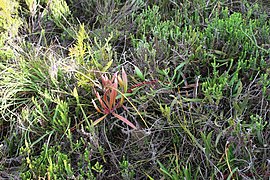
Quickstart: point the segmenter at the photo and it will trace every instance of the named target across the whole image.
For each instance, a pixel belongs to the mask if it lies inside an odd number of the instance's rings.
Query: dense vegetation
[[[132,0],[128,1],[112,0],[0,0],[0,179],[171,179],[268,179],[270,175],[270,1],[195,0],[191,1],[157,0]]]

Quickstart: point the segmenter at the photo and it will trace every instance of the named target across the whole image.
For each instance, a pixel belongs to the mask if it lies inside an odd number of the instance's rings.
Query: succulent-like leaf
[[[117,93],[117,89],[118,83],[117,78],[116,78],[112,86],[111,87],[110,99],[110,103],[109,108],[112,109],[115,104]]]
[[[95,94],[99,102],[103,109],[103,112],[105,109],[109,109],[108,108],[104,103],[99,94],[95,89],[94,92],[95,90]]]
[[[135,68],[135,73],[140,79],[144,81],[145,79],[144,75],[143,74],[140,69],[136,66],[134,66]]]
[[[121,96],[120,102],[119,103],[119,107],[123,106],[124,100],[124,96]]]
[[[127,91],[128,86],[126,85],[128,84],[127,75],[123,67],[122,68],[122,76],[123,82],[124,86],[123,84],[124,88],[124,93],[128,92]]]
[[[112,115],[119,119],[134,129],[137,129],[136,126],[127,119],[122,116],[120,116],[120,115],[113,112],[112,111]]]
[[[111,79],[110,80],[106,74],[105,74],[101,76],[103,93],[102,99],[99,93],[95,90],[94,89],[97,98],[102,108],[101,110],[96,104],[94,100],[92,100],[93,103],[96,110],[101,113],[105,114],[105,115],[94,122],[94,125],[98,124],[101,121],[109,114],[112,113],[115,117],[119,119],[134,129],[136,129],[136,127],[129,121],[125,118],[115,113],[114,111],[118,108],[123,106],[124,98],[126,97],[122,94],[126,92],[127,92],[127,75],[124,69],[123,67],[122,70],[122,78],[117,72],[113,75]],[[120,90],[118,89],[120,86]],[[121,98],[120,100],[118,99]]]
[[[108,114],[105,114],[105,115],[98,119],[93,122],[94,127],[96,125],[104,119]]]
[[[108,78],[106,74],[104,75],[102,75],[101,78],[102,82],[102,86],[105,87],[108,83]]]
[[[117,81],[118,72],[116,72],[113,76],[111,80],[110,79],[111,83],[112,85],[114,81],[115,83],[115,78]]]
[[[94,100],[92,100],[92,102],[96,110],[100,113],[103,113],[101,111],[96,104]]]
[[[105,65],[106,66],[102,68],[103,73],[104,72],[108,70],[111,66],[113,62],[113,60],[110,61]]]
[[[73,95],[77,101],[78,103],[79,97],[78,92],[76,86],[73,90]]]
[[[109,107],[108,94],[110,91],[109,89],[106,89],[103,96],[103,102],[107,105],[105,106]]]
[[[120,87],[124,87],[124,83],[121,77],[120,76],[119,74],[117,77],[119,84]]]

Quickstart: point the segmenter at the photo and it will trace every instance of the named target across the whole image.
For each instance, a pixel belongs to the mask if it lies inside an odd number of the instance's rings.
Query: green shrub
[[[36,179],[40,178],[53,179],[59,179],[74,178],[74,173],[71,167],[71,161],[67,154],[62,152],[60,146],[54,147],[49,147],[45,144],[42,148],[40,154],[41,155],[35,155],[34,157],[29,146],[27,142],[26,141],[26,146],[20,150],[22,154],[26,153],[27,155],[25,165],[28,169],[26,170],[20,174],[21,178],[24,179]]]
[[[89,39],[84,27],[84,25],[81,25],[77,34],[77,43],[73,47],[68,50],[70,51],[69,55],[75,60],[78,67],[76,71],[76,75],[78,80],[78,85],[85,88],[89,90],[90,87],[94,85],[93,81],[97,73],[106,72],[111,66],[113,62],[113,59],[115,59],[116,55],[112,48],[110,44],[110,40],[112,39],[113,35],[112,33],[107,39],[106,38],[104,43],[100,40],[95,37],[93,40],[93,42]]]
[[[13,51],[11,46],[13,38],[17,36],[19,27],[22,23],[18,15],[18,2],[17,2],[13,0],[1,0],[0,5],[0,58],[3,59],[8,59],[13,56]]]

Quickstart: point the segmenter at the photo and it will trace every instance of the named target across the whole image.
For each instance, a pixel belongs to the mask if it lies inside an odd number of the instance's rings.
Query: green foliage
[[[154,5],[153,7],[148,6],[147,10],[143,10],[143,12],[137,16],[135,20],[138,26],[136,38],[133,38],[133,45],[138,48],[139,42],[142,41],[147,42],[148,38],[152,39],[157,38],[157,40],[172,41],[176,42],[181,36],[181,31],[179,25],[172,19],[166,20],[162,20],[162,18],[158,6]]]
[[[137,66],[134,66],[135,70],[133,71],[135,71],[135,75],[141,79],[143,82],[145,80],[145,76],[144,75],[141,71]]]
[[[233,63],[233,60],[231,60],[230,65],[227,66],[228,70],[220,75],[218,68],[228,63],[224,63],[222,64],[215,62],[217,61],[214,57],[214,62],[212,63],[211,64],[213,68],[213,73],[212,77],[207,78],[207,81],[202,84],[202,90],[204,94],[210,103],[218,105],[221,99],[226,95],[226,91],[232,93],[232,96],[237,96],[241,93],[242,89],[242,83],[240,79],[239,81],[238,74],[240,68],[236,71],[235,71],[233,75],[230,76],[229,73]],[[232,91],[228,91],[231,87]]]
[[[122,29],[124,28],[122,27],[127,25],[126,21],[132,13],[138,10],[144,4],[143,0],[132,1],[110,0],[91,0],[87,1],[81,1],[77,2],[75,1],[71,1],[70,3],[73,8],[74,13],[73,13],[75,16],[80,18],[80,20],[86,24],[98,30],[110,28],[114,27],[114,30],[118,29]],[[83,14],[83,17],[80,17],[81,14]]]
[[[164,118],[165,116],[166,118],[170,123],[171,119],[171,108],[169,106],[165,105],[164,108],[161,104],[160,106],[160,108],[162,115],[163,113]]]
[[[203,141],[205,145],[205,152],[206,156],[210,157],[210,156],[213,146],[211,140],[212,142],[212,137],[213,131],[209,132],[208,134],[206,134],[203,132],[201,132],[201,136]]]
[[[19,19],[17,10],[18,8],[18,2],[11,0],[1,0],[0,5],[0,13],[1,17],[0,20],[1,36],[7,37],[7,35],[13,37],[17,35],[19,26],[21,25],[21,21]]]
[[[70,11],[68,6],[65,0],[52,0],[51,2],[50,0],[49,6],[51,10],[52,13],[52,17],[56,23],[59,23],[65,18],[69,15],[70,15]]]
[[[193,179],[192,177],[196,178],[196,176],[191,174],[191,169],[190,165],[186,166],[187,167],[183,166],[182,167],[179,165],[179,161],[177,159],[173,160],[172,158],[171,162],[172,161],[169,167],[167,168],[160,162],[158,160],[158,165],[159,163],[161,173],[167,178],[165,179],[177,180],[183,178],[189,180]]]
[[[269,92],[268,94],[268,90],[270,86],[270,79],[269,75],[270,77],[269,73],[270,71],[264,74],[264,72],[263,74],[262,72],[260,80],[261,82],[263,95],[269,97],[270,97]]]
[[[11,0],[1,0],[0,3],[0,57],[2,60],[11,58],[14,55],[10,46],[12,42],[12,38],[16,37],[18,33],[19,28],[22,23],[18,15],[18,2]]]
[[[199,0],[189,1],[151,0],[147,1],[93,0],[86,1],[62,0],[27,0],[18,2],[13,0],[0,0],[0,167],[0,178],[15,179],[136,179],[225,179],[264,179],[268,177],[269,167],[268,156],[270,88],[270,63],[269,58],[270,30],[269,12],[261,12],[270,8],[267,4],[263,7],[245,0],[237,2],[222,0],[203,1]]]
[[[251,115],[250,118],[251,122],[250,123],[251,132],[254,133],[255,137],[257,137],[258,141],[262,144],[266,143],[265,142],[265,141],[262,134],[263,134],[263,132],[268,123],[266,122],[268,121],[264,121],[263,118],[258,115]]]
[[[250,45],[250,43],[248,38],[243,32],[248,30],[247,27],[246,23],[243,19],[241,14],[239,13],[235,13],[229,16],[228,17],[228,13],[229,15],[228,8],[221,13],[225,16],[221,18],[218,17],[213,20],[209,24],[207,28],[205,30],[205,34],[208,38],[206,40],[206,44],[209,49],[213,49],[213,48],[221,51],[229,55],[229,56],[234,54],[235,56],[239,50],[239,48],[234,48],[245,43],[249,45]]]
[[[70,126],[70,119],[68,114],[69,112],[69,108],[67,102],[63,101],[58,98],[54,99],[52,99],[48,93],[49,92],[45,92],[44,97],[45,95],[45,100],[39,100],[43,103],[39,103],[34,97],[33,99],[33,103],[35,106],[33,113],[34,117],[34,119],[44,119],[40,123],[46,128],[54,130],[60,133],[61,134],[65,134]],[[51,106],[55,106],[55,108],[53,111],[47,108]],[[48,107],[45,109],[41,107],[43,107]]]
[[[237,62],[241,67],[242,71],[245,71],[251,69],[255,71],[258,70],[258,64],[262,62],[257,61],[259,57],[269,54],[269,50],[264,49],[260,46],[265,43],[269,43],[269,39],[266,34],[270,32],[269,27],[267,27],[268,22],[262,22],[266,20],[263,16],[258,19],[244,19],[240,13],[234,13],[229,16],[228,8],[221,12],[221,17],[217,17],[212,20],[204,31],[204,33],[207,38],[205,38],[206,47],[212,51],[220,58],[226,60],[228,57],[239,58]],[[261,39],[261,42],[260,42],[255,39]],[[258,31],[257,27],[261,27]],[[261,49],[260,53],[257,52]],[[218,52],[222,52],[221,54]]]
[[[83,87],[87,89],[89,89],[89,87],[93,86],[93,84],[92,80],[95,79],[95,76],[97,72],[106,72],[111,66],[113,62],[114,54],[114,53],[110,44],[109,43],[113,36],[113,34],[111,34],[109,38],[105,39],[105,43],[104,44],[100,41],[99,41],[95,37],[92,45],[91,41],[87,42],[87,40],[89,41],[88,36],[86,32],[83,24],[81,25],[80,26],[79,31],[77,35],[77,42],[73,47],[69,49],[70,53],[69,54],[71,57],[75,59],[76,63],[79,67],[79,72],[76,73],[76,74],[78,81],[78,85]]]
[[[135,173],[130,164],[127,160],[123,159],[120,163],[121,175],[124,180],[134,179],[135,175]]]
[[[26,165],[28,169],[28,170],[22,173],[21,174],[21,178],[24,179],[31,179],[42,178],[53,179],[72,178],[74,173],[72,170],[70,162],[68,155],[62,152],[60,147],[49,147],[46,145],[43,146],[40,155],[36,156],[34,156],[30,155],[31,151],[31,150],[27,142],[25,142],[25,147],[21,148],[21,153],[27,153],[28,157],[27,158]]]
[[[256,39],[260,39],[259,34],[263,34],[267,31],[270,32],[268,28],[265,27],[265,23],[260,22],[265,18],[260,16],[260,19],[251,19],[245,20],[240,13],[234,13],[229,16],[228,8],[221,12],[221,17],[217,17],[212,20],[207,27],[204,32],[207,38],[205,39],[206,47],[211,51],[205,55],[214,61],[211,65],[213,69],[211,77],[207,79],[207,81],[202,84],[202,89],[208,100],[212,102],[216,100],[216,104],[219,104],[219,99],[220,101],[230,86],[233,96],[238,96],[242,90],[242,86],[241,77],[248,76],[250,81],[254,78],[257,72],[267,67],[264,56],[266,56],[270,51],[262,48]],[[259,30],[260,33],[255,32],[258,26],[263,28]],[[263,38],[263,41],[268,40],[268,38]],[[245,74],[249,71],[249,75]],[[227,59],[231,57],[234,59]]]

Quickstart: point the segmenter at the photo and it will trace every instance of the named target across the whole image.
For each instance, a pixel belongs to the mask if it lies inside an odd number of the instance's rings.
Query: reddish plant
[[[99,102],[100,106],[99,108],[93,99],[92,101],[94,106],[96,110],[100,113],[104,114],[102,117],[94,121],[94,125],[98,124],[100,122],[104,119],[110,114],[119,119],[134,129],[136,129],[136,126],[127,119],[120,115],[115,112],[116,110],[117,109],[122,107],[125,99],[124,95],[127,91],[128,86],[127,81],[127,77],[126,73],[122,67],[122,76],[118,75],[118,71],[113,75],[111,79],[110,80],[106,74],[101,76],[102,85],[102,89],[103,95],[101,96],[95,89],[95,94]]]

